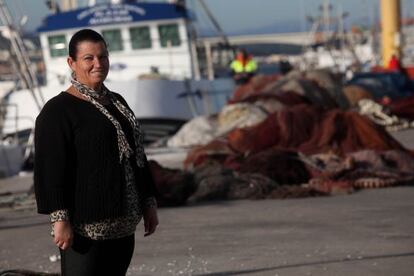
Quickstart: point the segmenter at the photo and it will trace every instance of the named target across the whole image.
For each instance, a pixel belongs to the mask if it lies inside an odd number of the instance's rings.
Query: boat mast
[[[232,48],[230,44],[229,40],[227,36],[216,19],[213,14],[204,0],[200,0],[201,5],[203,9],[221,38],[225,47],[225,48],[230,49]],[[214,79],[214,69],[212,57],[211,46],[209,42],[205,41],[204,43],[206,54],[207,71],[207,75],[210,80]]]
[[[323,3],[322,7],[321,7],[323,15],[324,31],[324,38],[325,42],[330,39],[330,27],[331,29],[330,22],[331,21],[330,14],[331,7],[330,2],[330,0],[325,0]]]
[[[25,88],[29,89],[36,104],[39,110],[40,111],[45,102],[36,76],[33,69],[30,65],[30,61],[23,41],[17,29],[13,26],[13,22],[9,11],[4,1],[5,0],[0,0],[0,18],[3,24],[8,31],[10,35],[11,47],[10,51],[15,53],[13,54],[17,60],[17,65],[18,73],[21,77],[22,82]],[[38,99],[34,90],[35,87],[37,87],[39,92],[39,99]]]
[[[218,32],[225,45],[228,46],[230,45],[228,38],[224,32],[220,25],[212,13],[207,5],[204,0],[200,0],[201,5],[209,18]]]
[[[189,38],[190,55],[191,59],[192,74],[192,78],[196,80],[200,80],[201,78],[200,68],[198,58],[196,42],[196,38],[197,36],[194,24],[193,25],[192,19],[188,14],[187,3],[186,5],[186,0],[171,0],[168,2],[176,4],[178,8],[180,6],[186,10],[187,14],[185,18],[185,22],[187,31],[187,35]]]

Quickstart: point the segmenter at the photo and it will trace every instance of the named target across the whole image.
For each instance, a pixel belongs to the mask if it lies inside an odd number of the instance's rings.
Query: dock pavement
[[[295,276],[299,275],[338,276],[414,276],[414,186],[364,190],[348,195],[299,199],[218,201],[173,208],[159,208],[160,226],[155,234],[144,238],[142,222],[138,227],[136,234],[136,247],[128,275],[262,275]],[[10,269],[23,269],[46,272],[59,272],[58,250],[53,244],[49,235],[50,227],[47,216],[36,214],[33,200],[22,200],[23,203],[12,208],[7,206],[7,197],[15,196],[19,201],[31,186],[32,178],[31,173],[0,181],[0,224],[0,271]],[[414,149],[414,130],[407,130],[392,134],[408,148]],[[161,161],[165,158],[171,163],[172,158],[163,155]]]

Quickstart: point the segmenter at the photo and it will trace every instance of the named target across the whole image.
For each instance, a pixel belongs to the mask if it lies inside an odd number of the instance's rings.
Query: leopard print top
[[[140,205],[141,200],[134,185],[135,181],[134,172],[128,160],[125,166],[126,187],[125,185],[126,193],[126,209],[125,216],[113,219],[104,219],[104,220],[91,223],[74,223],[73,228],[74,232],[86,237],[96,240],[113,239],[125,237],[131,235],[135,232],[137,224],[139,223],[142,218],[143,211],[142,208],[147,208],[156,207],[156,201],[154,197],[148,198]],[[52,225],[52,237],[54,234],[54,229],[53,231],[54,222],[59,221],[65,221],[69,220],[69,214],[68,210],[64,209],[50,213],[50,217]]]
[[[144,167],[145,160],[145,156],[143,144],[143,134],[141,128],[132,111],[130,110],[117,99],[112,92],[110,92],[104,84],[100,93],[85,85],[76,80],[76,76],[73,71],[71,82],[74,87],[93,105],[105,116],[109,119],[114,126],[117,133],[120,162],[125,157],[129,158],[134,152],[129,145],[121,126],[117,120],[113,116],[104,106],[96,100],[102,96],[107,95],[112,103],[125,117],[131,125],[133,131],[135,146],[135,160],[138,167]]]

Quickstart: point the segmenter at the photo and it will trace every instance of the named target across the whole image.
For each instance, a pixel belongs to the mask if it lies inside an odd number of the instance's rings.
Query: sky
[[[319,14],[318,7],[324,0],[214,0],[205,0],[205,1],[221,26],[225,33],[229,34],[283,32],[308,31],[311,26],[305,21],[306,16],[315,16]],[[333,7],[332,11],[333,15],[338,14],[338,10],[349,12],[350,16],[346,20],[345,25],[349,27],[353,24],[369,25],[373,22],[378,21],[379,15],[379,6],[380,0],[329,0]],[[28,15],[28,21],[22,28],[27,31],[33,31],[40,25],[42,20],[49,12],[45,4],[46,0],[6,0],[7,5],[14,15],[16,21],[24,15]],[[200,33],[210,34],[214,34],[214,29],[204,13],[198,0],[187,0],[187,4],[190,9],[194,11],[197,19],[197,27]],[[414,0],[401,0],[401,5],[402,15],[414,17]],[[79,0],[80,3],[86,3],[88,0]],[[150,0],[146,2],[158,2],[155,0]],[[104,0],[98,0],[97,2],[106,1]]]

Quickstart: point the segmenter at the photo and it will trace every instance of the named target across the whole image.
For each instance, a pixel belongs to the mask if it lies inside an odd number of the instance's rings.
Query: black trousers
[[[118,239],[102,240],[97,241],[79,235],[75,233],[72,247],[65,250],[60,250],[61,258],[61,268],[62,276],[88,276],[103,275],[124,276],[126,273],[132,257],[134,249],[135,241],[134,235]]]

